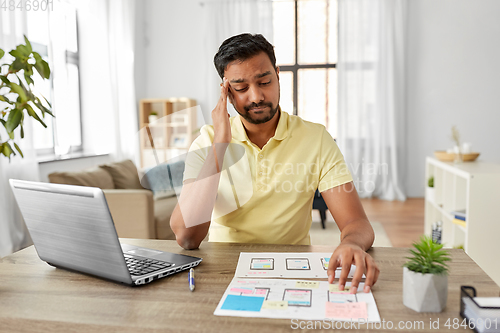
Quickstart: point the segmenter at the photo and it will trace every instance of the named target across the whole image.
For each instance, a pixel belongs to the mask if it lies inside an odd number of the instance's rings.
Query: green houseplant
[[[435,197],[434,180],[434,176],[430,176],[427,182],[426,195],[426,199],[431,202],[435,202]]]
[[[51,74],[49,66],[38,53],[33,51],[31,44],[25,35],[24,37],[25,43],[19,45],[8,53],[13,57],[13,60],[0,65],[0,122],[5,129],[8,137],[0,137],[0,153],[10,159],[11,155],[16,155],[15,149],[23,158],[23,154],[16,141],[14,132],[19,126],[20,130],[20,138],[24,139],[24,123],[26,115],[33,118],[39,122],[45,127],[48,127],[43,120],[46,114],[53,116],[51,109],[51,104],[43,96],[35,94],[32,90],[34,83],[33,77],[35,69],[43,79],[49,79]],[[5,51],[0,48],[0,60],[4,59]]]
[[[428,186],[429,188],[433,188],[434,186],[434,176],[431,176],[428,180]]]
[[[443,249],[443,244],[434,243],[430,237],[426,236],[422,236],[419,242],[413,243],[414,249],[409,249],[412,256],[406,257],[409,260],[404,264],[403,279],[403,301],[404,305],[418,312],[440,312],[446,307],[448,287],[447,279],[448,267],[446,262],[451,260],[448,251]]]

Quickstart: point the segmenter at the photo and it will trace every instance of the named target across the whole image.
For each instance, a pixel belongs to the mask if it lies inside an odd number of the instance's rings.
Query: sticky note
[[[259,281],[255,280],[240,280],[236,281],[241,285],[242,284],[251,285],[255,285],[259,283]]]
[[[267,294],[269,291],[269,289],[265,288],[267,289],[263,289],[257,288],[255,290],[255,294],[258,295],[267,295]]]
[[[330,292],[341,293],[349,293],[350,291],[350,286],[344,286],[344,290],[342,291],[339,290],[339,285],[337,284],[330,284],[329,286],[329,290]]]
[[[326,302],[325,309],[325,315],[327,318],[346,319],[363,319],[367,320],[367,307],[366,302],[350,303],[336,303]]]
[[[230,292],[239,293],[248,294],[252,294],[253,290],[254,289],[248,288],[232,288],[231,287]]]
[[[262,307],[262,309],[281,310],[286,310],[288,307],[288,302],[284,301],[264,301]]]
[[[319,288],[319,282],[317,281],[297,281],[295,287],[298,288]]]
[[[260,311],[265,298],[263,297],[259,297],[236,295],[227,295],[226,299],[221,307],[221,310],[249,311],[259,312]]]

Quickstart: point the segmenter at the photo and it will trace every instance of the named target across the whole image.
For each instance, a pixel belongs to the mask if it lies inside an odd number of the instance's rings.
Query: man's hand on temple
[[[221,94],[218,103],[214,109],[211,114],[214,127],[214,143],[230,143],[232,138],[228,112],[227,109],[227,98],[230,93],[229,88],[229,82],[225,77],[221,86]]]

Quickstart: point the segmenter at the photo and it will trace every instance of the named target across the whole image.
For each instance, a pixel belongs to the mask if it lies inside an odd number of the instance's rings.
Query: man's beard
[[[278,110],[279,106],[279,105],[273,108],[273,104],[271,103],[262,102],[258,104],[254,103],[253,103],[247,106],[244,106],[244,113],[240,112],[241,111],[235,109],[238,113],[241,116],[247,121],[250,123],[255,124],[261,124],[265,123],[269,121],[274,117]],[[251,109],[256,108],[260,108],[263,107],[269,107],[270,109],[269,113],[263,118],[257,119],[252,118],[250,111]]]

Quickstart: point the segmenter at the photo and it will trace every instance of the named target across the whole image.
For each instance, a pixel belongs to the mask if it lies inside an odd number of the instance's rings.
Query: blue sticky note
[[[227,296],[220,310],[225,310],[248,311],[252,311],[259,312],[265,299],[264,297],[258,297],[238,295],[227,295]]]

